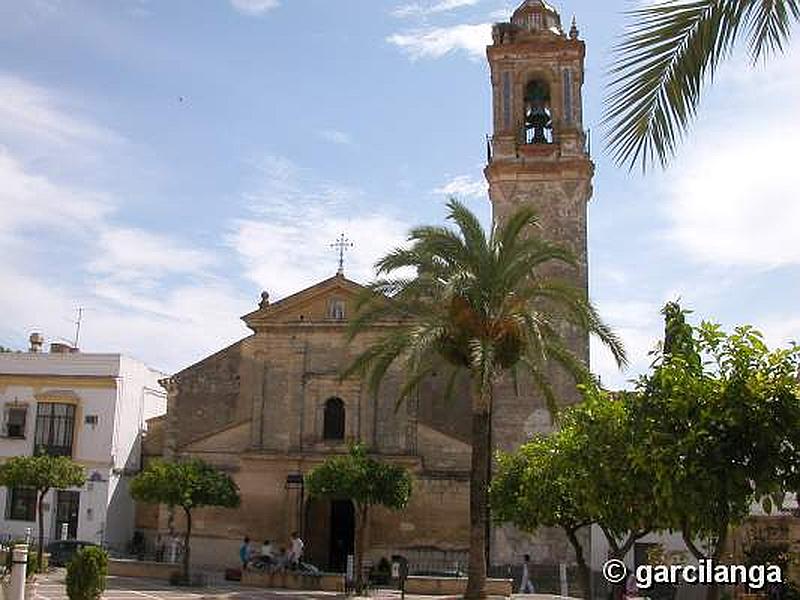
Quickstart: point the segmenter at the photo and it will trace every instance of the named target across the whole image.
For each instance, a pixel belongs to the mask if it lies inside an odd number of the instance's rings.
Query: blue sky
[[[498,0],[279,0],[127,1],[0,1],[0,290],[0,344],[24,349],[28,332],[40,329],[49,340],[73,336],[74,308],[86,307],[80,346],[87,351],[125,352],[166,371],[181,368],[248,333],[238,317],[254,308],[263,288],[276,299],[335,273],[337,256],[328,246],[342,230],[356,243],[347,260],[347,276],[366,281],[375,258],[400,242],[411,224],[442,221],[446,195],[455,194],[489,220],[482,170],[490,121],[488,70],[483,54],[491,22],[506,18],[515,4]],[[800,133],[800,55],[796,42],[781,59],[752,69],[740,55],[725,65],[703,102],[692,136],[668,171],[644,176],[617,169],[602,155],[597,126],[610,47],[623,26],[622,12],[635,1],[573,1],[556,3],[566,23],[574,13],[587,47],[587,77],[584,89],[585,122],[595,131],[593,153],[597,168],[589,223],[592,297],[628,344],[634,366],[626,373],[616,372],[604,352],[593,353],[593,366],[609,385],[621,385],[648,365],[646,353],[660,336],[659,306],[677,296],[701,318],[758,325],[774,345],[800,338],[800,205],[796,190],[796,140]]]

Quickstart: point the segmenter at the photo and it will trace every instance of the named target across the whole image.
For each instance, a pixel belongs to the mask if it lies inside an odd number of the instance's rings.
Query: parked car
[[[66,566],[67,564],[79,550],[89,546],[99,547],[98,545],[92,542],[77,540],[58,540],[47,545],[46,552],[50,554],[49,564],[55,566]]]

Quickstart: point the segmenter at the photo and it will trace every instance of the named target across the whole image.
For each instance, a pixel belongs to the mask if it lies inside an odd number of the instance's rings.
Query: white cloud
[[[139,229],[123,227],[106,227],[100,233],[97,243],[98,256],[88,264],[90,270],[118,279],[130,280],[136,278],[151,279],[173,273],[201,273],[216,263],[215,257],[204,251],[189,247],[170,237]]]
[[[243,301],[232,287],[214,276],[215,254],[205,249],[198,249],[175,237],[120,223],[115,196],[87,183],[79,187],[59,178],[60,167],[69,159],[71,175],[90,181],[79,168],[71,168],[88,156],[97,157],[91,168],[103,169],[110,149],[116,148],[121,136],[80,115],[64,95],[9,75],[0,76],[0,238],[0,288],[9,292],[0,296],[0,339],[24,349],[29,331],[40,330],[50,339],[71,338],[74,333],[68,321],[77,305],[87,307],[81,344],[87,351],[122,352],[144,358],[161,369],[175,369],[203,356],[242,336],[245,330],[238,317],[256,304]]]
[[[413,60],[425,58],[440,58],[452,52],[461,51],[465,52],[472,58],[477,60],[484,57],[487,45],[491,43],[491,23],[482,23],[473,25],[462,24],[449,27],[431,28],[393,34],[387,37],[387,42],[400,48]]]
[[[245,268],[246,276],[276,297],[288,295],[333,275],[337,268],[337,253],[331,246],[340,233],[344,233],[355,245],[346,252],[345,273],[349,278],[363,282],[372,279],[374,262],[391,249],[403,243],[407,225],[400,220],[364,206],[359,190],[330,184],[324,181],[316,181],[312,175],[282,158],[270,157],[257,165],[259,180],[252,191],[245,195],[252,212],[251,216],[236,221],[227,242],[239,255]]]
[[[323,129],[318,132],[318,135],[323,139],[335,144],[344,145],[352,145],[353,143],[352,137],[348,133],[335,129]]]
[[[712,97],[712,110],[706,107],[701,108],[703,118],[696,130],[691,132],[691,146],[685,144],[676,163],[667,174],[663,185],[667,198],[664,209],[670,222],[666,237],[675,243],[693,260],[708,264],[766,269],[788,265],[800,265],[800,246],[797,242],[800,204],[797,200],[796,161],[796,138],[800,131],[800,116],[794,108],[800,103],[800,46],[795,45],[786,57],[776,59],[764,70],[742,69],[742,62],[728,64],[717,80],[719,98]]]
[[[271,10],[278,7],[280,3],[279,0],[229,0],[234,9],[243,14],[251,16],[257,16],[262,15]]]
[[[610,389],[630,387],[630,380],[647,371],[651,360],[648,354],[662,337],[662,318],[660,314],[661,304],[642,300],[620,300],[598,303],[598,309],[603,318],[621,338],[625,346],[630,363],[629,367],[623,371],[618,368],[610,352],[594,337],[591,341],[591,367],[593,372],[599,375],[604,386]]]
[[[11,154],[8,149],[0,146],[0,230],[0,235],[20,235],[27,232],[33,240],[55,229],[79,232],[100,220],[112,210],[111,202],[105,194],[91,190],[84,190],[58,185],[51,181],[47,177],[30,172],[21,161]]]
[[[111,130],[74,114],[74,108],[64,95],[55,95],[45,88],[10,74],[0,72],[0,134],[6,143],[23,139],[28,142],[55,144],[61,146],[77,144],[105,144],[122,141],[123,137]]]
[[[483,198],[487,196],[488,190],[488,185],[484,178],[476,178],[466,175],[454,177],[440,187],[434,189],[433,192],[439,194],[449,197],[453,196],[457,198]]]
[[[460,8],[476,5],[480,0],[438,0],[440,1],[427,3],[415,2],[402,5],[395,8],[391,13],[394,16],[399,18],[414,17],[423,17],[434,14],[448,12]]]

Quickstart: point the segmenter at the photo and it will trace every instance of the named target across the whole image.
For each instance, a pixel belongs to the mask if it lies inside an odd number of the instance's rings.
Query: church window
[[[343,440],[345,432],[345,409],[343,401],[339,398],[334,397],[328,399],[325,404],[324,412],[323,435],[323,439],[328,440]]]
[[[333,299],[329,301],[328,312],[328,318],[335,320],[344,320],[345,316],[345,305],[344,300],[338,299]]]

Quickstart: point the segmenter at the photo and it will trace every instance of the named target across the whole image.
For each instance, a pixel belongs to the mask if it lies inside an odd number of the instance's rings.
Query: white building
[[[69,456],[86,467],[87,482],[81,489],[51,490],[43,501],[45,536],[49,540],[67,537],[106,544],[120,550],[126,548],[132,538],[134,522],[134,504],[128,492],[129,479],[139,470],[141,442],[147,419],[166,413],[166,394],[157,382],[165,375],[133,359],[117,354],[84,354],[62,344],[51,344],[51,352],[42,353],[42,338],[35,333],[31,338],[31,350],[23,353],[0,353],[0,404],[3,420],[0,424],[0,459],[40,452]],[[23,537],[28,529],[35,537],[37,530],[34,499],[29,490],[0,488],[0,506],[3,510],[0,522],[0,535]]]

